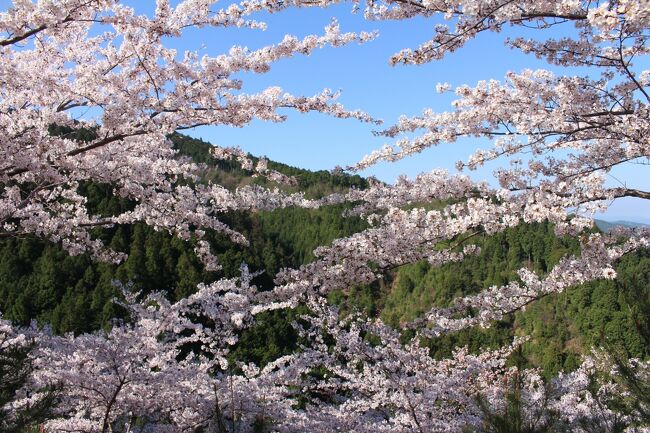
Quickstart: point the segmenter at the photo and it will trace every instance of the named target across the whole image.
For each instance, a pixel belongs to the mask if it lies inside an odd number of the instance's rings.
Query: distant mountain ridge
[[[646,227],[650,227],[650,225],[643,223],[623,220],[611,221],[607,221],[596,219],[595,223],[598,228],[604,232],[608,232],[617,227],[639,228]]]

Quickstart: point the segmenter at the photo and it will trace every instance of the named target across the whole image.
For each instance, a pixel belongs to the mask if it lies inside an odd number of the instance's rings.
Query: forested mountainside
[[[96,233],[112,248],[129,254],[128,260],[118,265],[94,262],[86,255],[71,257],[57,245],[34,239],[5,239],[0,242],[0,308],[6,318],[25,324],[34,319],[41,325],[49,324],[56,333],[80,333],[110,326],[112,319],[122,317],[123,312],[113,301],[125,283],[142,292],[163,291],[174,301],[193,293],[198,283],[238,275],[241,263],[245,263],[254,271],[265,270],[254,281],[259,287],[270,288],[276,272],[283,267],[294,267],[313,260],[313,249],[336,238],[358,232],[368,225],[358,217],[343,216],[342,205],[314,210],[288,208],[271,212],[233,213],[224,216],[223,221],[246,236],[251,247],[242,247],[214,234],[209,239],[224,268],[218,272],[207,272],[193,253],[191,245],[142,224],[116,227]],[[529,364],[540,366],[548,376],[577,367],[580,358],[591,346],[605,344],[626,352],[628,356],[644,358],[650,356],[650,252],[643,250],[622,258],[617,268],[618,279],[586,284],[546,298],[489,329],[472,328],[428,342],[437,357],[449,356],[454,345],[468,345],[472,351],[507,344],[514,335],[529,334],[533,339],[523,347]],[[479,240],[481,254],[456,263],[433,267],[424,262],[399,268],[379,283],[332,293],[329,301],[377,315],[395,327],[424,313],[432,306],[447,306],[453,298],[516,279],[516,269],[528,267],[538,272],[547,272],[565,254],[578,252],[578,240],[571,238],[556,238],[549,223],[522,226]],[[245,332],[232,356],[264,363],[292,350],[297,342],[290,323],[295,314],[277,311],[259,316],[257,326]],[[208,143],[182,136],[173,136],[179,153],[205,165],[204,176],[234,188],[251,182],[268,183],[264,178],[252,178],[235,163],[214,160],[210,155]],[[296,190],[306,190],[311,197],[368,185],[361,177],[308,171],[269,161],[269,167],[297,179]],[[87,198],[101,214],[130,205],[112,196],[106,185],[85,185]]]
[[[576,368],[581,359],[577,355],[602,344],[624,351],[628,356],[647,358],[650,353],[650,252],[644,250],[624,257],[616,266],[618,277],[614,280],[602,280],[573,287],[562,293],[552,295],[530,305],[523,311],[489,329],[468,329],[455,334],[450,334],[430,343],[437,357],[449,356],[454,345],[467,345],[476,351],[479,347],[502,345],[516,334],[532,336],[531,341],[523,347],[531,364],[542,367],[548,377]],[[390,289],[385,295],[381,318],[394,326],[422,315],[431,305],[448,306],[454,297],[476,292],[494,285],[502,285],[518,278],[514,271],[522,267],[528,267],[539,273],[548,272],[565,254],[578,254],[578,240],[570,237],[557,238],[550,223],[520,226],[479,240],[481,255],[466,258],[462,263],[447,264],[435,269],[425,262],[402,267],[397,273]]]
[[[124,225],[95,232],[111,249],[127,253],[129,259],[118,265],[95,262],[87,255],[71,256],[57,245],[38,239],[5,239],[0,242],[0,309],[6,318],[27,324],[34,318],[41,324],[49,323],[56,333],[81,333],[108,326],[112,318],[120,314],[111,300],[120,293],[120,284],[131,284],[136,291],[163,291],[174,301],[193,293],[198,283],[238,275],[242,262],[255,270],[266,270],[254,280],[258,286],[269,287],[276,272],[282,267],[295,266],[311,259],[313,249],[334,239],[363,229],[367,224],[358,218],[342,218],[340,205],[316,210],[296,209],[280,209],[274,212],[232,213],[222,217],[231,227],[244,234],[250,243],[249,248],[238,245],[219,235],[209,234],[209,238],[223,268],[220,272],[207,272],[193,252],[193,246],[164,232],[156,231],[146,224]],[[212,159],[209,154],[209,144],[183,136],[173,136],[180,154],[206,164],[204,176],[235,187],[253,182],[266,184],[265,178],[251,178],[250,174],[231,162]],[[270,162],[269,167],[294,177],[299,183],[293,188],[306,190],[309,195],[317,196],[351,187],[363,187],[368,183],[358,176],[333,176],[326,172],[312,172]],[[112,196],[107,185],[85,185],[85,195],[98,214],[112,214],[116,209],[129,207],[129,203]]]

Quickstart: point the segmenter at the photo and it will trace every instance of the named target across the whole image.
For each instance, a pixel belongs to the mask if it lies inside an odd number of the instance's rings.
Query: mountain
[[[650,225],[638,222],[626,221],[622,220],[612,221],[608,221],[597,219],[595,221],[596,226],[603,232],[608,232],[617,227],[637,228],[650,227]]]
[[[265,270],[253,281],[263,289],[272,287],[274,274],[282,267],[295,267],[313,260],[313,248],[364,229],[368,223],[357,217],[343,217],[344,205],[314,210],[292,208],[253,213],[233,212],[223,216],[223,221],[249,238],[250,248],[238,246],[215,234],[210,234],[209,239],[223,267],[220,272],[206,272],[188,244],[143,224],[127,225],[97,231],[97,235],[111,248],[129,253],[128,259],[119,265],[92,262],[86,255],[70,257],[58,245],[38,239],[6,239],[0,241],[0,309],[5,317],[27,325],[34,318],[41,324],[49,323],[55,333],[86,332],[110,326],[112,319],[125,314],[112,301],[120,293],[119,284],[130,284],[135,291],[164,291],[170,299],[176,300],[191,294],[199,282],[238,275],[240,264],[245,261],[253,271]],[[530,364],[540,366],[547,376],[576,367],[582,354],[594,345],[615,344],[632,357],[650,357],[650,251],[639,251],[623,258],[617,266],[618,279],[587,284],[544,299],[488,329],[472,329],[427,342],[436,357],[448,356],[455,345],[468,345],[472,351],[509,343],[514,335],[527,334],[533,339],[523,348]],[[401,267],[371,285],[354,287],[332,293],[329,300],[345,309],[363,310],[384,320],[397,328],[434,306],[447,306],[454,298],[515,280],[517,268],[528,267],[543,275],[564,255],[578,253],[578,241],[573,238],[556,238],[551,224],[523,225],[492,236],[478,238],[481,254],[461,262],[434,267],[424,262]],[[293,311],[277,311],[257,316],[258,325],[244,332],[231,357],[263,364],[295,349],[297,338],[290,323],[297,313]],[[213,160],[208,143],[179,135],[172,138],[180,154],[205,165],[203,176],[232,188],[254,182],[265,184],[267,180],[255,178],[232,162]],[[313,172],[269,161],[270,168],[296,178],[298,186],[312,196],[368,186],[366,180],[358,176],[334,176],[327,171]],[[107,185],[85,185],[85,194],[98,212],[108,212],[120,204]]]
[[[440,357],[449,356],[452,348],[460,344],[477,351],[482,347],[494,347],[507,343],[515,335],[530,335],[531,339],[524,347],[524,353],[531,364],[540,367],[548,378],[552,377],[562,370],[567,371],[576,367],[581,355],[588,353],[591,347],[605,345],[637,358],[648,358],[650,352],[650,250],[640,250],[622,258],[616,265],[617,279],[603,280],[569,288],[565,292],[548,296],[489,329],[473,329],[445,336],[429,343],[433,353]],[[550,223],[519,226],[477,241],[481,249],[481,255],[466,258],[463,262],[434,267],[425,262],[405,266],[397,270],[384,298],[380,317],[395,326],[412,319],[434,306],[448,306],[455,297],[477,292],[493,285],[502,285],[517,279],[515,271],[524,266],[542,275],[550,270],[564,256],[579,253],[578,239],[570,237],[557,238]]]
[[[366,222],[358,218],[341,218],[342,206],[316,210],[292,209],[253,213],[233,212],[219,216],[223,221],[246,236],[250,243],[250,248],[241,247],[214,233],[207,235],[224,269],[219,272],[206,272],[194,254],[192,246],[163,232],[157,232],[145,224],[125,225],[97,231],[96,235],[111,249],[128,253],[128,259],[120,265],[93,262],[87,255],[71,257],[57,245],[40,239],[4,239],[0,241],[0,309],[6,317],[26,325],[34,318],[41,324],[50,323],[54,332],[86,332],[109,326],[113,318],[123,314],[112,301],[120,293],[119,284],[130,284],[135,291],[164,291],[170,299],[176,300],[191,294],[199,282],[238,276],[241,263],[245,262],[254,270],[266,270],[254,282],[263,288],[271,287],[273,275],[282,267],[297,266],[312,258],[313,249],[334,239],[364,229]],[[179,135],[171,137],[180,154],[205,165],[202,175],[232,188],[251,183],[267,184],[264,178],[253,178],[233,162],[212,159],[208,143]],[[296,178],[299,187],[314,197],[353,187],[362,188],[367,185],[366,180],[358,176],[341,175],[334,176],[325,171],[313,172],[269,161],[270,168]],[[108,185],[83,185],[84,193],[95,212],[109,215],[116,207],[125,206],[123,201],[113,196]]]

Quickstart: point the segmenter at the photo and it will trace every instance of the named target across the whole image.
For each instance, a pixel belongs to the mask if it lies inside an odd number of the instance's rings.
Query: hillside
[[[342,217],[343,206],[336,206],[317,210],[291,209],[253,213],[230,213],[222,219],[249,239],[251,248],[243,248],[215,235],[208,237],[224,268],[219,272],[206,272],[192,252],[192,246],[141,224],[96,232],[111,248],[128,253],[130,257],[120,265],[94,263],[86,255],[70,257],[57,245],[34,239],[9,239],[0,241],[0,309],[6,317],[25,325],[34,318],[41,324],[50,324],[55,333],[80,333],[110,326],[112,319],[123,314],[112,301],[119,293],[119,284],[131,284],[136,291],[164,291],[170,299],[176,300],[191,294],[199,282],[238,275],[240,264],[247,263],[252,270],[265,270],[254,282],[263,288],[271,287],[273,275],[282,267],[294,267],[312,260],[315,247],[366,228],[366,222],[356,217]],[[620,346],[632,357],[650,357],[650,285],[650,255],[647,251],[628,256],[617,266],[618,280],[584,285],[534,304],[530,308],[488,330],[473,329],[429,342],[432,351],[437,357],[448,356],[455,344],[467,345],[474,351],[507,343],[516,334],[529,334],[534,338],[524,348],[530,363],[542,367],[548,376],[578,366],[579,356],[592,346],[605,343]],[[479,241],[483,253],[464,261],[434,268],[424,262],[402,267],[375,284],[333,293],[329,300],[379,316],[395,327],[420,315],[434,305],[448,305],[453,298],[514,280],[516,269],[525,266],[542,273],[548,271],[564,254],[577,252],[577,240],[570,238],[556,239],[549,223],[519,227]],[[294,313],[277,312],[258,317],[260,324],[244,334],[232,357],[267,362],[295,347],[296,337],[285,314]],[[227,161],[216,161],[210,156],[208,143],[176,135],[174,141],[181,154],[205,165],[203,176],[234,188],[252,182],[267,183]],[[310,196],[318,196],[352,187],[365,188],[367,181],[357,176],[334,176],[324,171],[314,173],[270,161],[269,167],[297,179],[297,189],[306,190]],[[98,212],[110,212],[113,208],[129,205],[111,196],[106,185],[86,185],[86,196]]]
[[[254,281],[263,288],[272,285],[272,277],[281,267],[296,266],[310,259],[315,247],[364,228],[366,224],[357,218],[341,218],[342,207],[334,207],[316,210],[282,209],[274,212],[232,213],[222,216],[222,220],[245,235],[251,244],[249,248],[241,247],[215,234],[210,234],[209,239],[223,267],[221,272],[206,272],[194,254],[192,246],[166,233],[156,231],[144,224],[119,226],[95,232],[111,249],[128,253],[128,259],[120,265],[93,262],[88,255],[70,256],[57,245],[39,239],[3,239],[0,243],[0,309],[7,318],[26,325],[34,318],[41,324],[49,323],[56,333],[74,332],[79,333],[109,326],[112,318],[121,314],[112,301],[120,292],[119,284],[131,284],[134,290],[166,292],[170,299],[177,300],[193,292],[199,282],[239,275],[240,264],[246,263],[254,270],[266,270]],[[265,184],[264,178],[251,178],[250,174],[231,162],[214,160],[209,153],[209,144],[182,136],[173,136],[179,153],[205,165],[204,176],[224,182],[233,188],[253,182]],[[311,172],[270,161],[269,167],[296,178],[298,184],[294,189],[306,189],[312,197],[351,187],[365,187],[366,181],[358,176],[332,176],[327,171]],[[112,196],[107,185],[85,185],[85,193],[92,208],[99,214],[111,214],[117,209],[128,207],[129,203]]]
[[[569,371],[577,367],[581,355],[596,347],[604,344],[638,358],[647,358],[650,354],[650,252],[644,251],[626,257],[617,264],[617,279],[610,281],[602,280],[574,287],[531,304],[527,309],[487,330],[473,329],[446,336],[430,343],[433,353],[438,357],[449,356],[454,345],[468,345],[475,351],[482,347],[494,347],[505,344],[515,335],[529,335],[533,338],[523,349],[532,364],[543,368],[548,377],[554,376],[561,370]],[[480,240],[481,254],[458,263],[447,264],[438,268],[422,263],[403,267],[397,271],[381,313],[382,318],[397,327],[400,322],[411,320],[425,312],[432,306],[447,306],[454,297],[476,292],[494,285],[502,285],[516,279],[515,270],[525,266],[542,274],[548,271],[566,254],[577,254],[579,245],[575,238],[557,238],[553,233],[552,225],[546,223],[518,227]]]
[[[646,224],[635,222],[622,220],[612,221],[606,221],[597,219],[595,222],[598,228],[602,231],[607,232],[617,227],[625,227],[629,228],[644,227],[650,227]]]

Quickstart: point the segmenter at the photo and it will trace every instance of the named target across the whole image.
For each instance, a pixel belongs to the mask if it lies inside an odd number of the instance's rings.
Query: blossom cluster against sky
[[[243,76],[246,92],[259,90],[277,84],[290,93],[311,95],[321,91],[324,87],[342,91],[340,101],[349,109],[359,108],[384,121],[384,126],[389,127],[402,115],[417,115],[428,107],[441,112],[449,109],[454,96],[436,94],[436,83],[447,82],[452,85],[475,84],[478,80],[503,77],[507,71],[545,66],[543,62],[504,47],[501,36],[489,34],[440,62],[417,66],[389,66],[388,58],[404,47],[417,45],[431,35],[435,23],[431,20],[412,20],[407,23],[365,21],[361,13],[351,14],[351,3],[327,9],[316,8],[294,9],[278,14],[260,16],[269,25],[266,31],[245,30],[230,32],[214,31],[215,39],[205,40],[205,32],[192,32],[185,41],[198,48],[204,43],[208,54],[222,52],[235,43],[254,49],[272,41],[279,41],[288,33],[299,37],[318,32],[335,17],[340,22],[342,31],[379,31],[379,38],[361,46],[357,45],[319,50],[310,56],[299,56],[278,62],[268,73],[260,75],[250,74]],[[194,135],[222,145],[238,145],[256,155],[266,155],[272,159],[308,169],[331,169],[338,165],[345,166],[357,163],[364,155],[386,143],[386,138],[373,136],[372,131],[384,127],[329,118],[323,115],[303,115],[287,112],[289,119],[283,124],[255,123],[242,129],[208,127],[193,131]],[[412,175],[438,167],[453,168],[456,161],[465,158],[481,144],[466,139],[462,145],[446,146],[400,163],[381,165],[363,173],[391,183],[400,174]],[[486,178],[491,172],[491,168],[481,175]]]
[[[453,94],[437,94],[435,88],[437,83],[446,82],[453,87],[464,84],[475,85],[479,80],[502,79],[508,71],[543,68],[555,70],[559,75],[567,71],[550,67],[545,62],[506,47],[503,42],[510,34],[508,28],[501,34],[486,33],[443,60],[419,66],[390,66],[388,60],[391,55],[406,47],[414,47],[428,38],[439,19],[413,19],[406,22],[374,22],[365,20],[362,13],[352,13],[352,3],[343,3],[334,7],[290,9],[277,14],[260,14],[254,17],[267,23],[266,31],[245,29],[190,29],[179,39],[169,40],[182,53],[186,50],[196,50],[201,55],[213,56],[226,52],[235,44],[253,49],[280,41],[287,33],[300,37],[310,34],[321,34],[334,17],[340,22],[342,31],[379,31],[378,38],[361,46],[355,44],[337,48],[327,47],[309,56],[298,56],[278,62],[265,74],[243,73],[243,92],[257,92],[269,86],[280,86],[283,90],[296,95],[311,95],[319,93],[325,88],[341,91],[340,102],[350,109],[362,109],[385,123],[381,126],[333,118],[320,114],[301,114],[287,111],[288,120],[283,123],[254,122],[244,128],[220,127],[203,127],[188,131],[189,135],[223,146],[238,146],[252,154],[310,170],[330,170],[337,166],[352,165],[388,140],[384,137],[375,137],[372,132],[395,123],[401,115],[414,116],[429,108],[438,111],[450,111]],[[383,163],[361,172],[391,183],[401,174],[412,176],[437,168],[453,169],[456,161],[467,158],[477,148],[491,146],[486,140],[464,139],[456,143],[441,146],[392,164]],[[650,204],[637,199],[624,199],[612,205],[604,218],[609,220],[624,219],[650,223]],[[628,186],[650,189],[650,180],[646,166],[636,164],[620,168],[610,176],[610,183],[627,182]],[[152,13],[156,2],[130,0],[126,2],[142,13]],[[471,174],[475,179],[490,179],[497,164],[493,163]],[[650,68],[650,61],[643,58],[637,66],[638,70]],[[0,0],[0,11],[10,6],[10,0]],[[568,71],[583,75],[589,71]],[[572,30],[568,28],[552,30],[558,32]]]
[[[341,91],[340,101],[349,109],[359,108],[384,121],[384,126],[391,126],[402,115],[414,116],[429,108],[438,111],[450,111],[454,94],[437,94],[435,85],[444,81],[454,87],[464,84],[475,85],[479,80],[502,79],[508,71],[543,68],[555,70],[557,74],[589,74],[587,70],[562,70],[504,45],[504,38],[516,35],[507,29],[501,34],[486,33],[443,60],[418,66],[390,66],[388,58],[403,48],[416,46],[428,38],[439,19],[413,19],[406,22],[374,22],[365,20],[362,13],[351,13],[352,3],[344,3],[335,7],[291,9],[278,14],[260,14],[259,19],[267,23],[267,30],[200,30],[189,32],[182,48],[198,49],[208,55],[224,52],[235,44],[254,49],[266,44],[281,41],[285,34],[293,34],[299,37],[318,32],[334,18],[338,20],[343,31],[379,31],[378,38],[365,44],[322,49],[309,56],[299,56],[278,62],[267,74],[246,74],[244,91],[255,91],[277,84],[290,93],[310,95],[320,92],[324,87]],[[191,135],[225,146],[238,146],[255,155],[265,155],[274,160],[313,170],[329,170],[337,166],[351,165],[386,142],[387,138],[373,136],[372,131],[383,127],[347,120],[334,119],[321,114],[302,115],[287,111],[289,118],[285,123],[276,124],[257,121],[245,128],[207,127],[190,131]],[[455,162],[466,158],[477,148],[491,146],[486,140],[464,139],[456,143],[438,147],[396,163],[383,163],[362,172],[391,183],[401,174],[412,176],[437,168],[454,169]],[[612,205],[604,218],[609,220],[624,219],[650,223],[650,204],[638,199],[623,199]],[[629,186],[650,189],[650,177],[645,166],[629,165],[611,174],[611,184],[626,180]],[[477,179],[490,179],[497,164],[492,163],[471,175]],[[637,70],[650,68],[649,59],[640,59]],[[558,33],[572,30],[571,25],[551,30]],[[534,37],[539,31],[531,30],[528,35]],[[641,184],[630,185],[630,178]],[[548,37],[548,29],[542,35]]]

